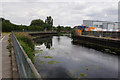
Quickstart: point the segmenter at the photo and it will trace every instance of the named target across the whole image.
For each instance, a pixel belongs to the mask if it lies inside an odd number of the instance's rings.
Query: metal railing
[[[14,32],[12,32],[12,36],[13,46],[16,58],[17,66],[18,66],[18,70],[20,78],[30,78],[41,79],[41,76],[40,75],[34,66],[32,62],[27,55],[18,41],[14,34]]]

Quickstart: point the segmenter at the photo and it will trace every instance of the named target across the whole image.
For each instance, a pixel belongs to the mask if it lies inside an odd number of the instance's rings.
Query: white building
[[[111,22],[105,21],[91,20],[83,20],[83,25],[88,27],[92,27],[101,28],[103,32],[104,31],[118,31],[118,22]]]

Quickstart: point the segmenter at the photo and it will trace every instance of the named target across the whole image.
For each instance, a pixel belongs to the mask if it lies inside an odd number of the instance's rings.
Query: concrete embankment
[[[73,36],[73,42],[72,40],[73,44],[79,44],[83,46],[95,49],[106,53],[120,54],[120,40],[118,39],[113,39],[109,38],[111,39],[107,38],[94,37],[90,36]]]
[[[46,35],[56,35],[58,33],[56,32],[48,32],[44,33],[46,32],[42,33],[38,32],[39,33],[35,32],[37,33],[29,33],[29,35],[33,36]]]

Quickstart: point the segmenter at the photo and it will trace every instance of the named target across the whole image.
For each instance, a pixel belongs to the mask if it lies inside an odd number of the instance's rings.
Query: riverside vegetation
[[[26,33],[22,32],[15,32],[15,35],[18,40],[25,51],[29,58],[33,61],[34,53],[34,42],[32,41],[32,37]]]
[[[8,49],[10,53],[9,56],[10,57],[12,53],[12,46],[13,48],[12,43],[11,35],[9,35],[9,40],[8,38],[9,45],[8,43],[7,49]]]

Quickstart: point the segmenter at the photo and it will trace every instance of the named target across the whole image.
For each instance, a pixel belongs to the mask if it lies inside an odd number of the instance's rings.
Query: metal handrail
[[[38,72],[35,67],[30,58],[28,57],[28,55],[25,53],[24,49],[22,47],[16,37],[15,37],[14,32],[12,32],[13,46],[15,51],[15,55],[16,55],[17,66],[18,65],[18,70],[22,70],[23,71],[23,74],[20,73],[20,71],[19,71],[19,74],[21,78],[37,78],[37,79],[41,79],[41,77],[40,74]],[[34,74],[34,77],[27,76],[27,71],[25,69],[26,66],[24,65],[24,62],[22,62],[21,58],[23,59],[23,57],[25,57],[26,62],[29,66],[32,71],[32,73]],[[19,50],[17,51],[17,50],[15,50],[15,47],[17,47],[20,48],[20,51]],[[20,56],[21,54],[23,54],[23,57]],[[21,65],[23,66],[21,67]],[[22,76],[24,74],[24,76]],[[17,45],[15,46],[15,45]],[[17,49],[17,48],[16,49]],[[22,68],[22,69],[21,69]]]

